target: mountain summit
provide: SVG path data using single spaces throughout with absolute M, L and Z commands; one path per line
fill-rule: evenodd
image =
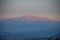
M 14 22 L 19 22 L 17 21 L 22 22 L 37 22 L 48 21 L 52 21 L 50 19 L 41 17 L 29 15 L 24 15 L 20 17 L 18 17 L 7 19 L 7 21 Z

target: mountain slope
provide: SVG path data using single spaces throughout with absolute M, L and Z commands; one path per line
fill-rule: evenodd
M 29 16 L 25 15 L 25 16 L 12 18 L 4 20 L 5 23 L 5 21 L 13 23 L 16 22 L 27 23 L 35 23 L 46 22 L 60 22 L 58 21 L 57 21 L 46 18 L 34 16 L 29 15 L 31 16 Z
M 26 38 L 26 36 L 29 37 L 38 37 L 51 36 L 55 35 L 58 31 L 58 30 L 60 27 L 60 22 L 53 20 L 52 20 L 45 18 L 33 16 L 21 16 L 23 17 L 18 17 L 4 20 L 3 22 L 2 20 L 3 24 L 2 30 L 3 28 L 2 32 L 6 33 L 4 32 L 17 34 L 23 35 L 24 38 L 24 34 Z

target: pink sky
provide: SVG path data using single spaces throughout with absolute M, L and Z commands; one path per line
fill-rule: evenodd
M 3 9 L 3 17 L 2 18 L 4 19 L 16 17 L 21 17 L 23 15 L 29 15 L 29 14 L 41 17 L 45 17 L 50 19 L 59 20 L 60 20 L 59 14 L 60 15 L 58 12 L 58 10 L 57 6 L 58 8 L 57 1 L 53 1 L 45 0 L 26 0 L 20 1 L 22 0 L 18 1 L 20 0 L 11 0 L 13 1 L 9 0 L 11 1 L 7 0 L 9 1 L 3 1 L 7 3 L 3 3 L 2 7 Z

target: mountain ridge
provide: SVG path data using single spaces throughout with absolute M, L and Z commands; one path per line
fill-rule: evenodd
M 19 22 L 24 23 L 35 23 L 46 22 L 58 22 L 60 21 L 52 20 L 47 18 L 35 16 L 30 15 L 26 16 L 28 15 L 24 15 L 24 16 L 11 18 L 3 20 L 4 21 L 10 22 L 13 23 Z
M 19 18 L 24 19 L 29 20 L 27 19 L 32 20 L 38 20 L 38 19 L 42 21 L 42 19 L 49 20 L 53 20 L 51 19 L 42 17 L 34 16 L 27 16 L 25 15 L 20 17 L 8 18 L 11 19 L 17 19 L 17 18 L 21 19 Z M 4 20 L 9 20 L 7 19 L 6 19 Z

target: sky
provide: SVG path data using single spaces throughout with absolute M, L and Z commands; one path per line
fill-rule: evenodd
M 2 0 L 1 4 L 2 2 L 2 10 L 3 14 L 2 12 L 3 18 L 3 19 L 17 17 L 21 17 L 23 15 L 33 15 L 41 17 L 44 17 L 56 20 L 60 20 L 59 14 L 60 15 L 58 11 L 58 0 Z

